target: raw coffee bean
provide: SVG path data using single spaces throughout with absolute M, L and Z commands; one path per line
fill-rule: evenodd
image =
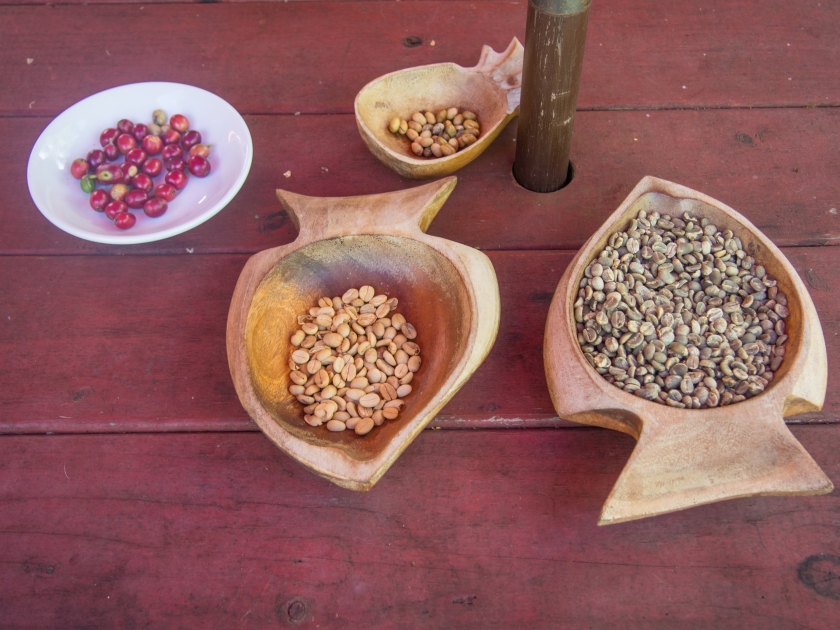
M 592 367 L 614 385 L 647 400 L 679 408 L 703 409 L 737 403 L 764 391 L 783 361 L 786 340 L 784 319 L 789 315 L 786 295 L 779 290 L 778 283 L 745 249 L 739 236 L 689 212 L 674 217 L 651 210 L 641 210 L 624 230 L 610 235 L 605 248 L 587 266 L 579 282 L 577 298 L 573 306 L 579 344 Z M 471 132 L 473 127 L 465 112 L 463 127 Z

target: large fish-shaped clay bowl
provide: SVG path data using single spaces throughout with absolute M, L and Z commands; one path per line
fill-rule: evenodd
M 831 492 L 832 483 L 789 431 L 782 418 L 820 409 L 824 400 L 827 376 L 826 349 L 822 331 L 813 303 L 798 274 L 779 249 L 752 224 L 733 209 L 697 191 L 653 177 L 645 177 L 603 226 L 590 238 L 566 270 L 555 293 L 547 321 L 544 348 L 545 369 L 551 397 L 559 415 L 568 420 L 622 431 L 636 437 L 637 445 L 602 509 L 600 524 L 614 523 L 660 514 L 725 499 L 761 495 L 807 495 Z M 687 209 L 699 217 L 706 217 L 721 230 L 730 229 L 742 239 L 744 249 L 777 278 L 779 289 L 788 296 L 787 342 L 785 359 L 767 389 L 758 396 L 724 407 L 694 410 L 676 409 L 631 395 L 605 381 L 589 364 L 579 347 L 573 311 L 578 285 L 589 262 L 604 248 L 611 233 L 624 230 L 641 209 L 680 217 Z
M 498 329 L 500 308 L 498 286 L 492 264 L 483 253 L 460 244 L 424 233 L 456 184 L 455 177 L 433 183 L 400 192 L 345 198 L 314 198 L 277 190 L 278 197 L 301 232 L 293 243 L 261 252 L 247 261 L 232 298 L 227 330 L 228 363 L 239 398 L 253 420 L 276 445 L 310 469 L 341 486 L 360 491 L 368 490 L 481 364 L 493 344 Z M 397 420 L 387 421 L 362 438 L 351 431 L 333 433 L 322 427 L 313 428 L 304 423 L 302 407 L 289 392 L 290 337 L 299 326 L 296 318 L 325 296 L 341 295 L 347 288 L 373 285 L 377 292 L 399 298 L 399 311 L 415 326 L 424 363 L 412 382 L 413 390 Z
M 364 142 L 378 159 L 404 177 L 415 179 L 428 179 L 450 175 L 476 158 L 488 147 L 513 117 L 518 116 L 524 48 L 515 37 L 504 52 L 498 54 L 488 46 L 483 47 L 479 62 L 474 68 L 465 68 L 453 63 L 442 63 L 416 67 L 390 73 L 372 81 L 359 92 L 355 100 L 355 110 L 357 126 Z M 394 116 L 408 120 L 414 112 L 424 110 L 437 111 L 454 107 L 475 112 L 481 127 L 481 135 L 475 143 L 449 156 L 438 158 L 418 158 L 411 153 L 410 143 L 405 136 L 391 134 L 387 126 Z

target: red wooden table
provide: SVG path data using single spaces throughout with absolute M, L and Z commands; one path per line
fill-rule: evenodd
M 798 2 L 595 0 L 592 5 L 572 154 L 576 177 L 566 189 L 545 196 L 521 189 L 511 177 L 516 125 L 512 124 L 484 155 L 458 173 L 459 184 L 429 232 L 479 248 L 491 256 L 501 287 L 502 317 L 498 340 L 486 362 L 431 426 L 414 442 L 371 492 L 357 495 L 314 476 L 269 443 L 242 410 L 231 384 L 223 341 L 232 287 L 250 254 L 295 239 L 294 227 L 273 196 L 276 186 L 320 197 L 392 191 L 414 185 L 383 166 L 364 148 L 354 125 L 352 98 L 368 80 L 397 69 L 445 60 L 473 66 L 483 43 L 501 51 L 514 35 L 524 40 L 526 2 L 510 2 L 66 3 L 0 0 L 0 434 L 0 628 L 150 627 L 455 628 L 563 627 L 840 628 L 840 510 L 836 492 L 822 497 L 741 499 L 620 525 L 595 527 L 601 505 L 634 446 L 627 435 L 573 427 L 556 416 L 547 393 L 541 359 L 543 325 L 554 288 L 574 253 L 644 175 L 651 174 L 696 188 L 735 207 L 782 247 L 809 287 L 826 335 L 830 372 L 824 411 L 791 419 L 794 433 L 836 484 L 840 477 L 840 299 L 840 191 L 840 4 L 826 0 Z M 255 142 L 254 166 L 240 194 L 216 217 L 184 235 L 145 245 L 118 247 L 82 241 L 53 228 L 31 203 L 26 184 L 26 161 L 31 146 L 52 118 L 76 101 L 110 86 L 148 80 L 183 81 L 215 92 L 243 113 Z M 403 45 L 409 35 L 423 40 L 417 47 Z

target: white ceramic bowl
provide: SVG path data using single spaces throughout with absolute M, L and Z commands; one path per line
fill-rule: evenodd
M 235 109 L 223 99 L 201 88 L 175 83 L 151 82 L 116 87 L 91 96 L 71 106 L 50 123 L 33 146 L 28 165 L 27 176 L 30 193 L 36 206 L 49 221 L 62 230 L 85 240 L 113 244 L 137 244 L 164 239 L 187 231 L 209 219 L 226 206 L 241 188 L 249 172 L 253 155 L 252 139 L 246 123 Z M 207 178 L 190 177 L 188 184 L 169 205 L 168 210 L 162 217 L 151 219 L 141 211 L 134 211 L 138 221 L 130 230 L 119 230 L 103 213 L 92 210 L 77 180 L 68 172 L 73 159 L 86 156 L 91 149 L 100 148 L 99 134 L 123 118 L 138 122 L 150 122 L 154 109 L 162 109 L 168 116 L 178 113 L 185 115 L 193 128 L 200 132 L 204 143 L 213 145 L 210 156 L 211 172 Z M 163 182 L 159 176 L 154 183 Z

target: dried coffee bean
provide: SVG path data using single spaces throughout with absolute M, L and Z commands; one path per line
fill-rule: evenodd
M 389 131 L 396 136 L 404 135 L 408 138 L 410 151 L 418 157 L 435 158 L 448 157 L 463 148 L 474 144 L 480 136 L 480 124 L 475 113 L 468 111 L 460 112 L 456 106 L 436 112 L 428 111 L 419 111 L 412 114 L 407 121 L 397 116 L 392 118 L 387 125 Z
M 375 425 L 374 421 L 371 417 L 363 418 L 356 423 L 354 430 L 356 434 L 361 436 L 365 435 L 371 431 Z
M 399 303 L 399 299 L 376 293 L 372 286 L 367 285 L 350 289 L 339 297 L 320 297 L 317 305 L 298 317 L 299 328 L 290 338 L 292 350 L 288 362 L 290 370 L 288 392 L 304 406 L 304 422 L 314 427 L 325 425 L 327 430 L 337 432 L 349 429 L 362 436 L 386 421 L 395 419 L 404 403 L 402 399 L 413 391 L 410 383 L 421 365 L 420 346 L 412 341 L 417 333 L 401 314 L 394 312 Z

